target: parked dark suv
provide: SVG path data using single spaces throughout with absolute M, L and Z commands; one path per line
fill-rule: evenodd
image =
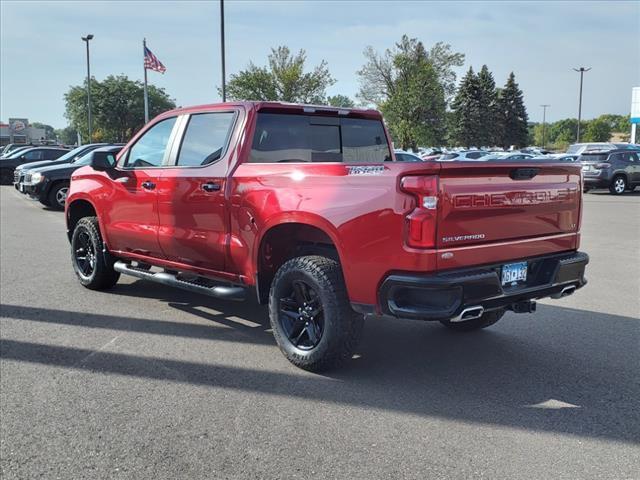
M 605 151 L 592 151 L 583 153 L 580 157 L 578 161 L 582 163 L 582 167 L 584 179 L 584 187 L 585 191 L 596 188 L 608 188 L 612 194 L 619 195 L 627 191 L 632 191 L 636 186 L 640 186 L 640 162 L 639 155 L 640 151 L 627 149 L 617 149 Z
M 57 210 L 63 210 L 64 208 L 72 173 L 79 168 L 90 164 L 93 158 L 95 152 L 104 152 L 113 154 L 115 156 L 124 146 L 123 144 L 106 146 L 91 150 L 78 159 L 68 163 L 52 165 L 46 165 L 33 169 L 28 170 L 25 174 L 24 183 L 24 189 L 27 194 L 33 198 L 38 200 L 44 205 Z
M 60 157 L 70 150 L 54 147 L 35 147 L 30 149 L 20 150 L 14 154 L 0 159 L 0 183 L 4 185 L 11 185 L 13 182 L 15 168 L 25 163 L 46 160 L 54 160 Z

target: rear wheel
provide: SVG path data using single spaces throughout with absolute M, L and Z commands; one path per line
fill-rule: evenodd
M 104 247 L 99 228 L 97 217 L 84 217 L 76 224 L 71 241 L 72 264 L 77 277 L 82 285 L 89 289 L 100 290 L 111 288 L 117 283 L 120 274 L 114 270 L 113 265 L 114 261 L 102 251 Z
M 69 188 L 69 184 L 65 182 L 55 184 L 52 188 L 48 196 L 48 204 L 53 208 L 57 210 L 64 210 L 67 196 Z
M 454 331 L 467 332 L 482 329 L 491 326 L 501 319 L 504 314 L 504 310 L 496 310 L 494 311 L 486 312 L 480 317 L 475 319 L 458 322 L 453 322 L 450 320 L 442 320 L 441 323 L 446 327 Z
M 295 365 L 306 370 L 317 371 L 329 369 L 351 358 L 363 331 L 364 317 L 351 310 L 342 273 L 339 263 L 334 260 L 320 256 L 305 256 L 291 259 L 280 267 L 272 283 L 269 298 L 269 312 L 271 326 L 278 346 L 288 360 Z
M 612 181 L 609 188 L 610 192 L 615 195 L 620 195 L 624 193 L 627 188 L 627 182 L 625 177 L 621 175 L 617 175 Z

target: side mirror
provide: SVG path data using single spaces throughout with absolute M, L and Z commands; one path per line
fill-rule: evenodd
M 90 164 L 93 169 L 99 171 L 104 171 L 109 170 L 115 167 L 116 163 L 115 157 L 113 153 L 107 152 L 93 151 L 92 156 Z

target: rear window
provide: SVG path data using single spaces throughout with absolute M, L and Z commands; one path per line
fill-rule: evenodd
M 608 158 L 608 154 L 604 153 L 606 154 L 584 154 L 579 157 L 579 161 L 584 162 L 606 162 Z
M 391 154 L 381 121 L 377 120 L 267 113 L 258 113 L 251 153 L 249 161 L 255 163 L 312 162 L 376 163 L 391 160 Z

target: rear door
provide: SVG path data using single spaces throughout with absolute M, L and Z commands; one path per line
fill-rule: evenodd
M 228 147 L 233 129 L 241 112 L 235 110 L 226 109 L 218 111 L 193 114 L 183 117 L 184 133 L 174 143 L 172 165 L 164 171 L 158 190 L 159 226 L 159 242 L 165 257 L 170 260 L 212 272 L 222 272 L 225 268 L 225 252 L 228 227 L 226 215 L 225 192 L 229 162 Z
M 474 245 L 495 244 L 523 239 L 531 239 L 578 232 L 581 196 L 579 166 L 544 162 L 496 162 L 483 164 L 443 163 L 439 180 L 440 200 L 438 215 L 437 247 L 442 249 Z
M 176 117 L 170 117 L 157 122 L 144 132 L 130 148 L 120 157 L 117 173 L 112 180 L 113 191 L 111 207 L 106 213 L 107 219 L 105 223 L 111 250 L 158 258 L 164 258 L 158 240 L 158 227 L 159 223 L 157 195 L 157 188 L 169 155 L 176 128 Z

